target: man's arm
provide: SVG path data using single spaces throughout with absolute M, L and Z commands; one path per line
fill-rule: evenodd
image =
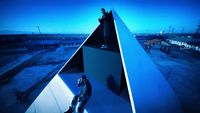
M 86 95 L 87 97 L 86 91 L 87 93 L 87 88 L 85 87 L 84 86 L 82 90 L 81 88 L 81 92 L 80 90 L 78 99 L 79 103 Z

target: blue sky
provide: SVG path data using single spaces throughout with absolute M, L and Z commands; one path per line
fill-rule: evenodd
M 180 32 L 184 26 L 186 32 L 194 32 L 198 24 L 200 24 L 200 0 L 134 0 L 130 1 L 124 0 L 119 1 L 109 0 L 71 0 L 73 1 L 65 0 L 0 0 L 0 31 L 5 30 L 20 31 L 24 31 L 37 32 L 37 27 L 35 26 L 40 26 L 41 32 L 46 33 L 91 33 L 98 25 L 98 18 L 101 14 L 100 9 L 103 7 L 108 10 L 114 8 L 118 14 L 133 33 L 145 33 L 143 32 L 151 33 L 160 32 L 158 31 L 163 30 L 167 32 L 170 25 L 175 27 L 175 32 Z

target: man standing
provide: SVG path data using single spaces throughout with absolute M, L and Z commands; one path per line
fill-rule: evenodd
M 85 105 L 86 105 L 91 96 L 92 90 L 91 84 L 90 83 L 84 74 L 83 76 L 82 74 L 82 77 L 78 79 L 77 83 L 78 87 L 80 87 L 81 88 L 78 94 L 74 96 L 73 101 L 72 99 L 71 106 L 70 105 L 69 110 L 64 113 L 83 113 Z
M 110 34 L 108 33 L 110 33 L 109 24 L 109 13 L 107 12 L 106 11 L 103 7 L 101 10 L 102 16 L 103 17 L 99 18 L 99 22 L 100 22 L 102 26 L 103 32 L 104 43 L 102 44 L 101 48 L 107 48 L 108 39 Z

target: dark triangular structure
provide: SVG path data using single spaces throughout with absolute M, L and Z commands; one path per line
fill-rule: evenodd
M 78 90 L 76 86 L 76 79 L 82 75 L 82 74 L 86 74 L 93 86 L 93 92 L 92 97 L 89 101 L 86 107 L 86 112 L 97 113 L 107 112 L 108 113 L 120 113 L 124 112 L 129 113 L 129 112 L 146 113 L 181 113 L 182 111 L 178 100 L 172 89 L 157 68 L 149 57 L 116 13 L 112 10 L 109 14 L 110 16 L 110 20 L 109 24 L 110 28 L 110 36 L 108 40 L 109 43 L 107 48 L 102 49 L 101 46 L 103 38 L 102 28 L 100 24 L 95 30 L 83 43 L 61 69 L 58 73 L 46 87 L 36 99 L 26 112 L 27 113 L 39 113 L 46 112 L 50 113 L 63 112 L 67 109 L 70 103 L 74 92 L 75 94 Z

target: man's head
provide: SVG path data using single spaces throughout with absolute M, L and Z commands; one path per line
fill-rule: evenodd
M 101 10 L 103 16 L 106 12 L 104 8 L 103 8 Z
M 86 75 L 82 75 L 78 80 L 77 82 L 78 86 L 80 86 L 86 83 L 87 81 Z

